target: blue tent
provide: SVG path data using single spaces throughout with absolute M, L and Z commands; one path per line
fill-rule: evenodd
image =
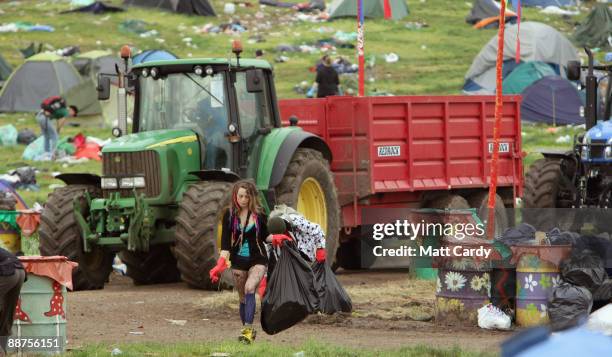
M 522 94 L 523 98 L 521 106 L 521 119 L 526 121 L 546 123 L 552 125 L 584 124 L 584 120 L 580 115 L 580 108 L 583 104 L 581 100 L 577 89 L 570 81 L 558 76 L 548 76 L 540 79 L 524 90 Z
M 576 1 L 574 0 L 521 0 L 521 5 L 524 6 L 529 7 L 533 7 L 540 6 L 538 7 L 556 6 L 560 7 L 565 6 L 576 6 Z
M 156 61 L 163 60 L 172 60 L 177 59 L 177 56 L 169 52 L 162 50 L 147 50 L 135 55 L 132 59 L 132 64 L 134 65 L 146 62 Z

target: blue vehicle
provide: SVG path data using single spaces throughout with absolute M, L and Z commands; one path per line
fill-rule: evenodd
M 610 116 L 612 99 L 611 91 L 612 86 L 608 85 L 605 89 L 603 120 L 598 120 L 597 106 L 598 82 L 593 70 L 607 71 L 607 83 L 612 83 L 612 65 L 594 65 L 592 52 L 585 47 L 589 60 L 588 66 L 582 66 L 576 61 L 568 62 L 568 80 L 580 80 L 581 69 L 587 69 L 586 80 L 586 105 L 584 109 L 586 132 L 575 137 L 572 151 L 561 153 L 548 152 L 542 153 L 544 158 L 533 163 L 526 174 L 523 200 L 525 208 L 568 208 L 568 210 L 544 210 L 533 218 L 537 221 L 547 223 L 537 228 L 546 229 L 554 226 L 569 229 L 573 221 L 571 208 L 612 208 L 612 122 L 607 120 Z

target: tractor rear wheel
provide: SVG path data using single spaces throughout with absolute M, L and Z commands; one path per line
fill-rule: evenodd
M 571 195 L 571 189 L 568 185 L 568 180 L 564 179 L 560 160 L 545 158 L 536 161 L 530 167 L 525 176 L 523 204 L 524 202 L 524 209 L 532 209 L 530 214 L 528 210 L 524 214 L 524 221 L 533 225 L 539 230 L 546 231 L 554 227 L 558 227 L 564 230 L 570 229 L 574 223 L 575 217 L 570 205 L 567 204 L 568 200 L 560 200 L 565 196 Z M 532 210 L 538 208 L 542 210 Z
M 209 272 L 215 265 L 219 255 L 218 237 L 220 233 L 220 221 L 225 209 L 229 203 L 231 183 L 210 181 L 208 182 L 199 182 L 191 185 L 183 195 L 183 199 L 180 203 L 176 220 L 176 240 L 175 253 L 177 261 L 177 266 L 183 280 L 191 287 L 202 289 L 211 289 L 217 286 L 210 283 Z M 231 286 L 231 281 L 225 273 L 220 280 L 223 287 Z
M 77 268 L 73 270 L 73 290 L 90 290 L 103 288 L 112 269 L 113 254 L 104 250 L 102 247 L 93 245 L 91 252 L 87 253 L 83 251 L 83 238 L 74 214 L 74 199 L 80 200 L 81 208 L 81 213 L 86 219 L 89 214 L 89 208 L 84 195 L 87 190 L 92 198 L 101 197 L 100 189 L 90 185 L 70 185 L 58 189 L 50 194 L 41 216 L 41 221 L 39 229 L 40 243 L 40 251 L 43 256 L 54 256 L 58 255 L 65 256 L 79 264 Z
M 320 152 L 313 149 L 303 148 L 298 148 L 294 154 L 280 183 L 276 188 L 277 201 L 294 208 L 310 221 L 320 225 L 326 235 L 326 243 L 327 261 L 332 267 L 336 257 L 340 227 L 340 212 L 337 195 L 332 172 L 329 167 L 329 163 Z
M 488 192 L 484 191 L 472 194 L 468 198 L 469 207 L 475 209 L 478 216 L 484 224 L 488 219 Z M 494 233 L 495 237 L 501 236 L 509 226 L 509 219 L 501 197 L 496 194 L 496 201 L 494 209 L 495 213 L 495 228 Z
M 133 279 L 134 284 L 139 285 L 144 285 L 162 283 L 170 283 L 180 281 L 180 273 L 177 267 L 177 262 L 170 249 L 170 245 L 156 245 L 150 247 L 148 252 L 135 252 L 124 250 L 119 255 L 120 259 L 127 267 L 127 276 Z

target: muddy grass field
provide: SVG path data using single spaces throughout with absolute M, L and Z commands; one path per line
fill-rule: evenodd
M 434 283 L 409 279 L 407 271 L 390 271 L 346 272 L 339 271 L 338 276 L 353 300 L 354 311 L 351 315 L 313 316 L 290 329 L 273 336 L 266 335 L 256 323 L 259 332 L 256 340 L 295 346 L 314 341 L 342 347 L 373 349 L 387 349 L 423 345 L 430 347 L 447 348 L 458 347 L 465 351 L 494 353 L 499 351 L 499 344 L 511 334 L 482 330 L 476 327 L 454 328 L 439 326 L 433 323 L 435 290 Z M 181 283 L 149 286 L 134 286 L 129 278 L 114 274 L 104 290 L 69 293 L 67 301 L 68 309 L 68 349 L 77 352 L 90 345 L 101 343 L 109 346 L 128 343 L 194 343 L 232 341 L 236 338 L 241 328 L 237 310 L 237 294 L 227 291 L 214 292 L 194 290 Z

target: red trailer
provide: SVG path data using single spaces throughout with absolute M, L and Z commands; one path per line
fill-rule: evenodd
M 342 216 L 343 233 L 340 238 L 346 240 L 349 230 L 362 224 L 361 209 L 379 207 L 436 207 L 436 202 L 449 202 L 448 196 L 461 196 L 473 207 L 481 207 L 488 192 L 494 118 L 495 97 L 491 96 L 394 96 L 390 97 L 330 97 L 322 99 L 279 100 L 280 114 L 284 125 L 289 125 L 289 118 L 293 116 L 298 119 L 298 126 L 323 138 L 331 148 L 333 158 L 331 168 L 334 174 Z M 498 193 L 504 206 L 513 208 L 516 197 L 522 196 L 523 184 L 520 109 L 520 96 L 505 96 L 500 135 L 500 149 L 498 179 Z

